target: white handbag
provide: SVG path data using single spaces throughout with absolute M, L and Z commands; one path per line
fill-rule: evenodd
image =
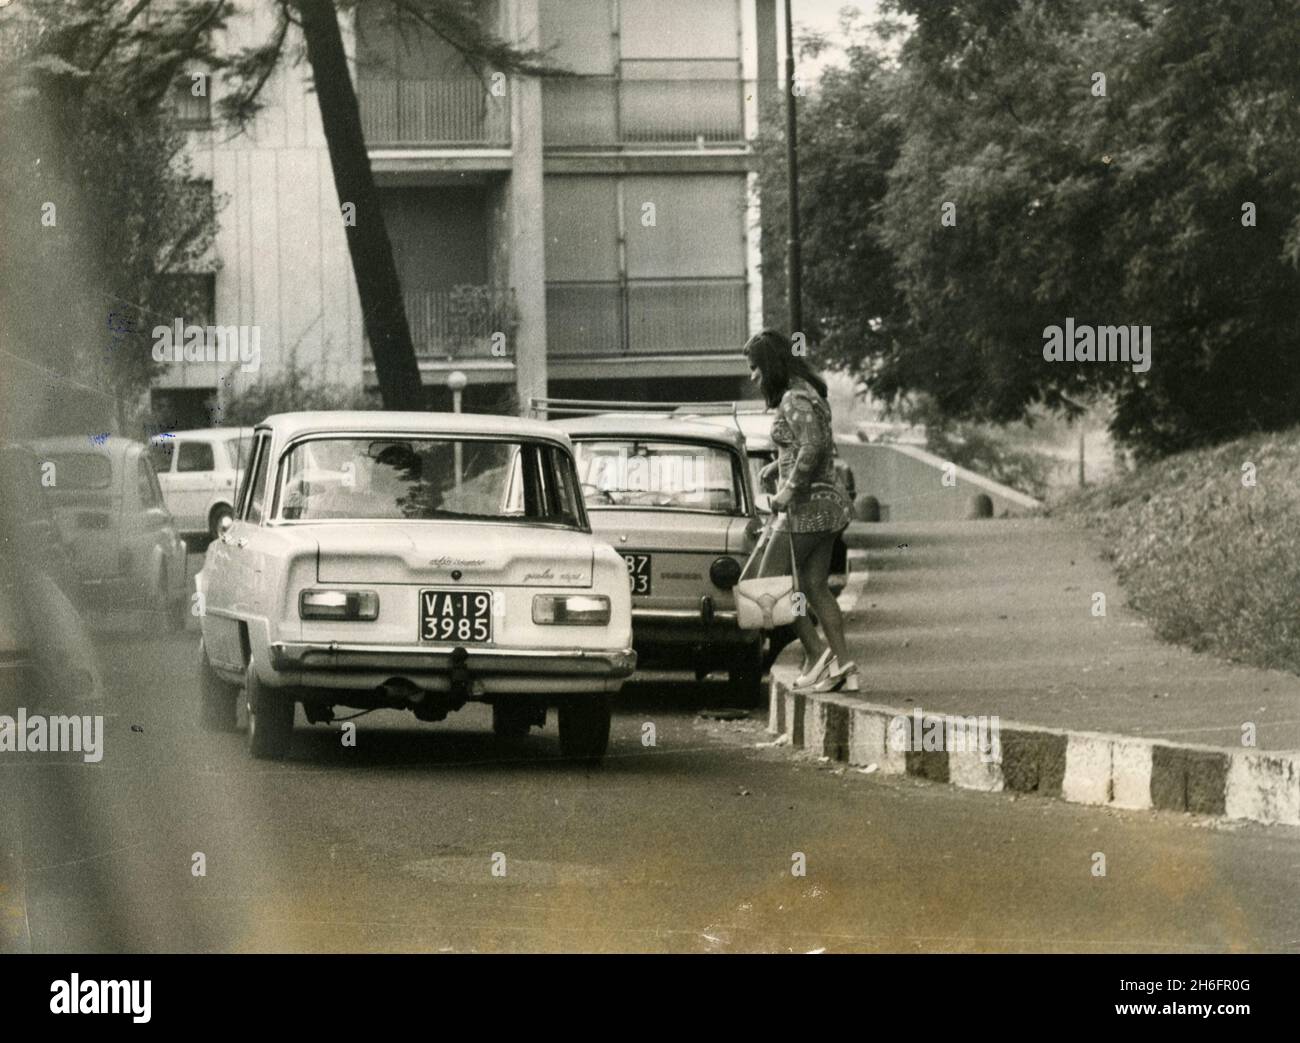
M 785 530 L 790 541 L 791 575 L 760 577 L 773 543 L 775 516 L 766 525 L 742 571 L 741 578 L 733 589 L 739 629 L 748 630 L 769 630 L 792 623 L 796 615 L 795 595 L 799 592 L 792 532 Z

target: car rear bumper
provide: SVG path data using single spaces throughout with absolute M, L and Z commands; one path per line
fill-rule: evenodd
M 636 653 L 631 649 L 598 650 L 578 649 L 519 649 L 465 646 L 452 648 L 411 645 L 402 646 L 343 643 L 275 642 L 270 647 L 272 669 L 278 672 L 312 673 L 338 671 L 376 671 L 410 675 L 450 673 L 454 669 L 464 669 L 471 678 L 514 677 L 579 678 L 617 680 L 631 676 L 636 666 Z
M 661 664 L 687 656 L 690 662 L 683 662 L 682 669 L 689 669 L 693 663 L 726 664 L 734 660 L 738 652 L 761 642 L 762 632 L 739 629 L 735 610 L 717 610 L 702 608 L 633 608 L 633 643 L 645 660 Z
M 679 625 L 698 629 L 701 624 L 713 623 L 721 627 L 735 626 L 737 616 L 734 610 L 719 611 L 715 609 L 710 615 L 699 609 L 647 609 L 633 609 L 633 619 L 634 625 L 639 622 L 654 624 Z

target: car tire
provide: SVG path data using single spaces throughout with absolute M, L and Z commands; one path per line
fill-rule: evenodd
M 251 659 L 246 669 L 244 689 L 248 713 L 248 740 L 250 752 L 254 758 L 262 760 L 283 760 L 289 752 L 293 730 L 296 702 L 289 693 L 263 685 L 258 679 L 254 665 Z
M 599 764 L 607 750 L 611 723 L 611 705 L 608 695 L 600 693 L 569 700 L 560 706 L 558 716 L 561 755 L 567 759 L 578 760 L 592 766 Z
M 753 649 L 745 653 L 742 659 L 735 663 L 728 672 L 728 684 L 731 703 L 737 707 L 749 709 L 757 708 L 765 704 L 767 693 L 762 683 L 765 672 L 761 643 L 757 643 Z
M 209 512 L 208 527 L 208 534 L 213 540 L 221 535 L 221 525 L 224 518 L 233 518 L 233 509 L 230 505 L 218 504 Z
M 202 730 L 228 732 L 235 730 L 237 717 L 237 701 L 240 691 L 239 686 L 226 682 L 219 677 L 211 665 L 206 653 L 206 649 L 201 639 L 199 647 L 199 723 Z
M 492 707 L 492 718 L 493 732 L 498 739 L 509 740 L 521 739 L 527 736 L 533 723 L 534 712 L 532 708 L 515 700 L 504 702 L 494 703 Z
M 159 568 L 157 587 L 154 597 L 156 604 L 161 605 L 161 618 L 162 630 L 167 633 L 177 633 L 183 631 L 186 625 L 187 602 L 183 595 L 179 599 L 175 597 L 171 589 L 168 567 L 164 562 Z M 154 619 L 158 618 L 155 613 Z

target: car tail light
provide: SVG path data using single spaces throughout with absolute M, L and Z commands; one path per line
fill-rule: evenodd
M 379 600 L 376 592 L 370 591 L 313 589 L 301 591 L 299 599 L 300 617 L 304 619 L 339 620 L 376 620 L 379 613 Z
M 578 595 L 535 595 L 533 602 L 532 616 L 534 623 L 562 625 L 608 625 L 611 616 L 610 599 L 604 596 Z
M 740 579 L 741 571 L 741 565 L 732 557 L 720 557 L 714 561 L 710 567 L 709 573 L 711 581 L 720 589 L 729 590 L 733 588 Z

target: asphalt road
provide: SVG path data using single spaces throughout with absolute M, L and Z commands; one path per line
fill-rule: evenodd
M 559 761 L 555 723 L 512 748 L 496 743 L 486 707 L 473 706 L 434 726 L 393 711 L 359 717 L 356 748 L 343 747 L 338 726 L 298 725 L 290 760 L 276 765 L 250 760 L 241 734 L 204 734 L 195 726 L 194 630 L 182 636 L 102 634 L 110 684 L 105 757 L 96 765 L 68 755 L 7 754 L 0 762 L 0 942 L 16 951 L 1161 951 L 1300 950 L 1300 905 L 1294 901 L 1300 830 L 1221 825 L 1182 816 L 1111 811 L 967 792 L 844 770 L 755 745 L 768 739 L 760 719 L 718 722 L 697 716 L 713 695 L 706 684 L 628 686 L 619 701 L 610 756 L 603 768 L 590 772 Z M 195 853 L 204 855 L 206 876 L 193 873 Z M 806 876 L 793 875 L 797 852 L 806 860 Z M 1104 854 L 1106 876 L 1094 876 L 1097 852 Z M 655 746 L 643 745 L 646 724 L 654 725 Z

